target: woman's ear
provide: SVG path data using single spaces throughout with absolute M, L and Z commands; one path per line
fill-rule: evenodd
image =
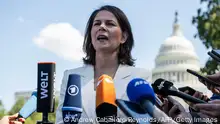
M 127 31 L 126 33 L 125 31 L 122 35 L 122 37 L 121 44 L 125 43 L 128 37 Z

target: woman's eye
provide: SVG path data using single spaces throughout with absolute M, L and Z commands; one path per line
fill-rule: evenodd
M 99 23 L 95 23 L 92 25 L 99 25 Z
M 108 23 L 108 25 L 112 26 L 116 26 L 115 25 L 114 23 Z

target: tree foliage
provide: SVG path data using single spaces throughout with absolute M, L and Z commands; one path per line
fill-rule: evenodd
M 5 114 L 5 109 L 3 104 L 1 100 L 0 101 L 0 118 L 2 118 Z
M 11 109 L 11 110 L 7 113 L 6 114 L 4 108 L 3 110 L 2 108 L 3 111 L 0 110 L 0 118 L 5 115 L 12 115 L 19 112 L 20 109 L 22 108 L 26 101 L 23 97 L 22 97 L 18 99 L 15 103 Z M 25 120 L 25 124 L 34 124 L 38 122 L 36 121 L 42 121 L 42 113 L 40 113 L 34 112 L 32 115 Z M 49 121 L 53 122 L 54 123 L 55 123 L 56 117 L 56 110 L 58 106 L 58 98 L 56 98 L 55 101 L 54 113 L 49 113 L 48 116 Z M 3 106 L 1 102 L 0 100 L 0 107 L 1 108 L 1 105 Z
M 25 102 L 25 99 L 22 97 L 18 98 L 18 99 L 15 103 L 11 109 L 8 113 L 10 115 L 12 115 L 19 112 L 19 111 L 23 106 Z
M 206 6 L 205 10 L 202 10 L 202 8 L 199 8 L 197 11 L 197 15 L 193 17 L 192 22 L 196 27 L 198 31 L 195 35 L 195 38 L 199 38 L 208 50 L 209 48 L 214 49 L 220 49 L 220 5 L 218 1 L 219 0 L 201 0 L 201 4 L 205 4 Z M 206 63 L 205 68 L 201 69 L 202 72 L 206 72 L 208 74 L 213 74 L 217 68 L 217 62 L 211 59 L 207 59 L 209 60 Z M 205 52 L 204 54 L 206 54 Z

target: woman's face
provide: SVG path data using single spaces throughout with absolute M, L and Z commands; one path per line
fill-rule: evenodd
M 100 52 L 105 52 L 105 51 L 109 52 L 113 52 L 117 50 L 121 44 L 125 42 L 127 37 L 125 34 L 123 34 L 118 22 L 116 18 L 111 12 L 104 10 L 99 12 L 98 13 L 94 19 L 92 26 L 91 33 L 92 43 L 95 50 L 97 52 L 102 51 Z

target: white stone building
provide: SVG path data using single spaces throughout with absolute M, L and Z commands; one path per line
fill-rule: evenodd
M 152 71 L 152 81 L 154 82 L 156 79 L 161 78 L 174 82 L 174 86 L 177 87 L 189 86 L 208 95 L 209 97 L 211 94 L 211 92 L 207 90 L 207 89 L 203 84 L 199 82 L 197 77 L 187 72 L 186 69 L 190 69 L 195 71 L 199 71 L 200 69 L 200 65 L 199 58 L 195 52 L 195 50 L 191 42 L 185 38 L 182 31 L 177 19 L 177 12 L 176 14 L 175 20 L 174 22 L 172 35 L 165 39 L 165 40 L 160 47 L 158 55 L 156 56 L 155 63 L 155 67 Z

